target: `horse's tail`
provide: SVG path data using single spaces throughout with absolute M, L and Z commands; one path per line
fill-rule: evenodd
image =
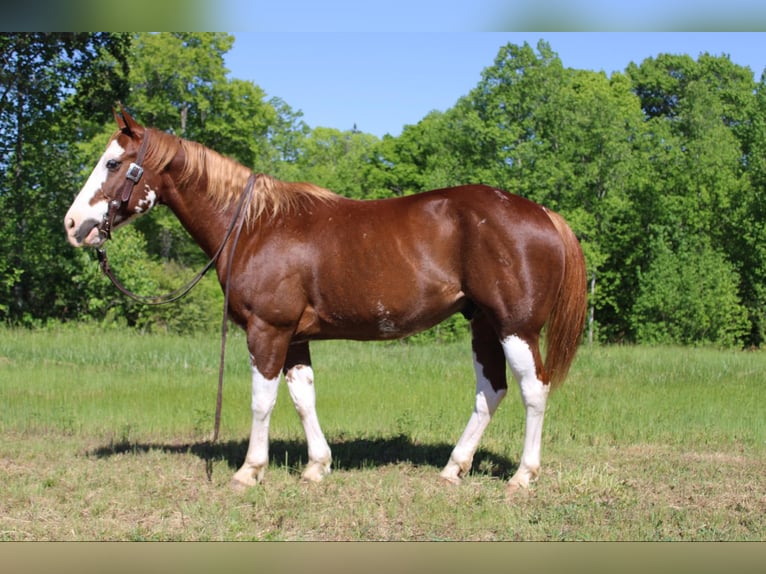
M 554 212 L 547 210 L 548 215 L 559 233 L 565 249 L 565 263 L 564 274 L 557 298 L 547 322 L 546 333 L 546 347 L 545 370 L 552 388 L 562 383 L 566 377 L 576 353 L 582 334 L 587 307 L 586 268 L 581 246 L 570 227 L 562 217 Z

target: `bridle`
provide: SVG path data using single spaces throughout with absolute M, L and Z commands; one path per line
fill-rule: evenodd
M 212 440 L 214 444 L 218 439 L 222 406 L 222 396 L 225 350 L 228 321 L 229 291 L 232 264 L 237 245 L 246 216 L 245 205 L 250 203 L 258 174 L 253 173 L 249 177 L 244 190 L 237 204 L 236 209 L 219 248 L 200 272 L 184 286 L 166 294 L 155 296 L 142 296 L 131 291 L 116 278 L 110 268 L 105 247 L 96 249 L 100 268 L 120 292 L 132 299 L 143 304 L 156 305 L 167 304 L 179 300 L 190 292 L 218 260 L 230 238 L 236 229 L 227 265 L 224 292 L 224 301 L 218 386 L 214 430 Z M 119 193 L 109 202 L 107 211 L 98 227 L 107 239 L 111 239 L 111 232 L 117 212 L 125 204 L 129 202 L 135 185 L 140 181 L 144 171 L 143 166 L 148 144 L 149 134 L 148 129 L 144 134 L 143 140 L 135 161 L 131 163 L 126 174 L 126 179 Z M 208 460 L 206 467 L 208 479 L 212 477 L 212 460 Z
M 116 214 L 124 203 L 128 203 L 132 194 L 134 187 L 140 180 L 144 171 L 142 165 L 144 161 L 148 145 L 149 136 L 149 132 L 145 131 L 144 136 L 135 161 L 131 163 L 126 174 L 126 179 L 120 192 L 113 199 L 109 201 L 108 209 L 103 219 L 98 228 L 107 239 L 111 239 L 111 232 Z
M 106 248 L 97 248 L 96 252 L 101 270 L 120 292 L 137 302 L 150 305 L 162 305 L 177 301 L 189 293 L 213 266 L 217 262 L 236 226 L 237 232 L 234 247 L 238 239 L 245 218 L 242 213 L 245 202 L 249 204 L 257 174 L 251 174 L 247 182 L 244 192 L 241 196 L 230 224 L 218 249 L 203 268 L 185 285 L 171 292 L 154 296 L 145 296 L 134 293 L 120 282 L 113 273 L 109 264 Z M 146 131 L 135 162 L 131 163 L 125 177 L 125 181 L 119 193 L 109 201 L 108 209 L 98 228 L 107 239 L 111 239 L 111 232 L 116 214 L 123 205 L 129 202 L 135 185 L 140 181 L 144 171 L 142 165 L 144 161 L 150 132 Z M 232 257 L 229 257 L 229 271 L 231 265 Z

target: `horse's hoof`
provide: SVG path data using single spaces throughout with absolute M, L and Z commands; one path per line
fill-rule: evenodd
M 331 473 L 331 468 L 329 463 L 312 462 L 308 464 L 305 468 L 302 474 L 302 481 L 305 482 L 317 483 L 322 481 L 325 477 Z
M 439 481 L 446 486 L 450 487 L 454 487 L 458 486 L 462 483 L 462 479 L 457 476 L 453 476 L 439 475 Z
M 237 492 L 244 492 L 250 488 L 263 482 L 263 472 L 257 474 L 253 477 L 252 473 L 239 471 L 233 476 L 230 482 L 231 488 Z

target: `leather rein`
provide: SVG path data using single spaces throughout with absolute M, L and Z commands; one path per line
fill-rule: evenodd
M 131 291 L 117 279 L 110 268 L 105 247 L 96 249 L 100 268 L 119 291 L 137 302 L 150 305 L 164 305 L 179 300 L 191 291 L 218 260 L 230 238 L 235 232 L 225 275 L 224 304 L 221 337 L 221 349 L 214 429 L 212 443 L 217 442 L 220 428 L 225 350 L 228 323 L 229 289 L 233 258 L 245 219 L 244 205 L 250 203 L 257 174 L 251 174 L 240 198 L 230 224 L 218 249 L 201 271 L 185 285 L 171 292 L 156 296 L 142 296 Z M 145 134 L 135 162 L 131 163 L 126 174 L 126 179 L 120 192 L 109 203 L 108 209 L 98 229 L 110 240 L 115 216 L 121 207 L 129 201 L 135 186 L 140 180 L 144 171 L 142 165 L 145 158 L 149 135 L 148 130 Z M 207 476 L 210 481 L 212 472 L 212 460 L 207 461 Z
M 189 293 L 217 261 L 224 249 L 239 220 L 239 225 L 237 231 L 237 241 L 245 218 L 241 216 L 245 202 L 249 203 L 253 188 L 257 175 L 253 173 L 248 180 L 244 191 L 237 205 L 235 213 L 225 234 L 222 242 L 218 249 L 199 273 L 192 278 L 187 284 L 171 292 L 155 296 L 145 296 L 136 294 L 123 285 L 111 271 L 105 247 L 96 249 L 99 264 L 102 271 L 120 292 L 139 303 L 150 305 L 162 305 L 177 301 Z M 107 212 L 99 226 L 99 230 L 104 234 L 107 239 L 111 239 L 111 232 L 116 214 L 123 205 L 129 202 L 135 185 L 139 182 L 143 174 L 143 165 L 149 138 L 148 130 L 145 134 L 135 162 L 130 164 L 121 192 L 114 197 L 109 203 Z

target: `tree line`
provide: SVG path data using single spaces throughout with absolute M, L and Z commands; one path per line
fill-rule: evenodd
M 527 197 L 564 214 L 581 240 L 588 265 L 589 312 L 585 336 L 593 341 L 761 346 L 766 332 L 766 87 L 749 68 L 737 65 L 724 55 L 660 54 L 612 74 L 567 68 L 548 43 L 500 46 L 477 85 L 445 111 L 432 111 L 416 124 L 404 126 L 400 135 L 380 138 L 357 130 L 307 125 L 287 101 L 267 96 L 257 84 L 229 77 L 224 58 L 235 38 L 225 33 L 96 34 L 0 34 L 0 279 L 0 318 L 5 324 L 37 326 L 53 321 L 96 321 L 109 325 L 184 332 L 219 325 L 222 298 L 215 279 L 205 280 L 185 301 L 167 308 L 147 308 L 125 300 L 99 273 L 92 252 L 72 249 L 64 239 L 62 217 L 114 130 L 110 109 L 121 99 L 141 122 L 198 142 L 280 179 L 311 181 L 349 197 L 367 199 L 404 195 L 473 181 L 489 184 Z M 118 275 L 136 291 L 152 294 L 177 287 L 206 261 L 169 211 L 160 208 L 114 235 L 109 256 Z M 423 338 L 449 338 L 467 329 L 457 317 Z

